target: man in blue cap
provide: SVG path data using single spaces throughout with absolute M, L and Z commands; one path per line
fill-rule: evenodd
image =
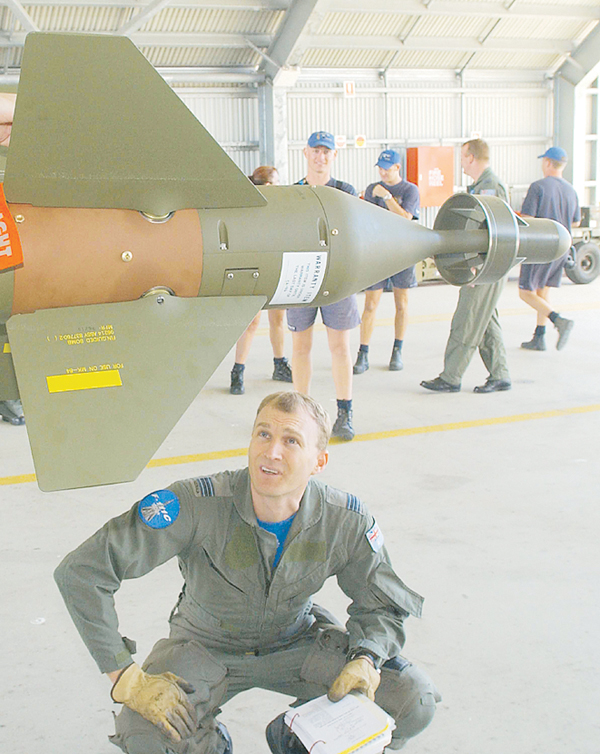
M 332 359 L 332 371 L 337 401 L 337 417 L 332 430 L 333 436 L 346 441 L 352 440 L 355 434 L 352 421 L 352 361 L 350 349 L 350 331 L 360 325 L 360 316 L 356 298 L 354 294 L 338 302 L 320 307 L 322 320 L 326 328 L 328 343 Z M 299 392 L 309 394 L 312 374 L 312 359 L 313 327 L 317 313 L 317 307 L 287 309 L 288 328 L 292 331 L 292 371 L 294 388 Z M 357 192 L 350 184 L 331 177 L 332 167 L 337 154 L 333 135 L 325 130 L 311 133 L 304 151 L 307 162 L 306 176 L 298 182 L 299 185 L 328 186 L 356 196 Z
M 359 351 L 353 368 L 354 374 L 364 373 L 369 367 L 368 355 L 369 345 L 375 322 L 376 311 L 386 284 L 390 279 L 393 289 L 395 308 L 395 318 L 394 322 L 395 338 L 389 365 L 391 371 L 403 370 L 402 347 L 407 325 L 408 289 L 417 286 L 415 267 L 412 266 L 368 288 L 365 293 L 365 302 L 361 325 Z M 420 198 L 417 186 L 404 180 L 401 175 L 401 156 L 397 150 L 390 149 L 382 151 L 375 165 L 379 168 L 380 181 L 369 185 L 365 192 L 364 199 L 407 219 L 418 219 L 419 215 Z
M 542 160 L 542 170 L 544 178 L 531 184 L 523 203 L 521 213 L 523 217 L 548 218 L 558 221 L 570 231 L 573 226 L 579 225 L 581 216 L 577 194 L 572 186 L 562 176 L 567 160 L 567 153 L 561 147 L 551 147 L 544 154 L 539 156 Z M 549 288 L 560 286 L 567 254 L 551 263 L 539 264 L 522 264 L 519 279 L 519 297 L 537 311 L 537 324 L 532 340 L 520 344 L 525 350 L 546 351 L 545 337 L 546 322 L 549 318 L 558 332 L 557 349 L 561 350 L 566 344 L 574 324 L 573 320 L 562 317 L 548 305 Z

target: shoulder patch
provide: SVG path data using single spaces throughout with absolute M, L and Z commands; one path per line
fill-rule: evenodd
M 482 189 L 479 193 L 482 195 L 489 195 L 496 196 L 497 192 L 495 188 L 491 188 L 487 189 Z
M 354 495 L 347 493 L 347 501 L 346 505 L 347 509 L 361 514 L 365 514 L 365 508 L 362 502 Z
M 149 527 L 155 529 L 160 529 L 168 527 L 175 522 L 178 517 L 180 510 L 180 504 L 179 499 L 172 491 L 163 489 L 152 493 L 143 498 L 138 505 L 138 514 L 141 521 Z
M 373 526 L 367 531 L 365 535 L 370 546 L 374 552 L 378 552 L 384 544 L 384 540 L 383 535 L 375 520 Z
M 200 478 L 195 478 L 191 481 L 193 481 L 195 495 L 198 497 L 214 497 L 215 493 L 213 481 L 211 477 L 202 477 Z

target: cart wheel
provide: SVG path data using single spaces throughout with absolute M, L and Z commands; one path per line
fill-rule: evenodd
M 566 274 L 575 284 L 588 284 L 597 278 L 600 273 L 600 249 L 594 242 L 583 242 L 575 245 L 575 265 L 569 269 L 565 269 Z

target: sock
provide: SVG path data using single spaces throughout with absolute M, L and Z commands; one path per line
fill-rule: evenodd
M 396 349 L 396 348 L 401 351 L 402 350 L 403 340 L 401 340 L 395 339 L 394 342 L 393 348 Z
M 279 364 L 283 364 L 286 360 L 286 358 L 284 357 L 279 357 L 281 358 L 275 357 L 273 358 L 274 362 L 276 365 Z
M 352 399 L 344 400 L 346 399 L 339 399 L 338 398 L 337 403 L 338 410 L 341 409 L 348 411 L 352 409 Z
M 560 316 L 558 312 L 552 311 L 548 316 L 549 320 L 554 324 L 557 318 Z
M 243 372 L 245 368 L 245 364 L 242 364 L 235 362 L 232 371 L 239 372 Z
M 535 330 L 534 335 L 537 336 L 544 336 L 545 334 L 546 328 L 543 324 L 542 326 L 538 325 Z
M 360 351 L 367 353 L 369 352 L 369 345 L 360 344 L 359 348 L 359 352 Z

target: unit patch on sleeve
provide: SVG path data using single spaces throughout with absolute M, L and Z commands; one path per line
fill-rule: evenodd
M 366 537 L 371 547 L 374 552 L 378 552 L 384 544 L 384 540 L 383 535 L 376 522 L 374 521 L 373 525 L 366 533 Z
M 172 491 L 163 489 L 152 493 L 143 498 L 138 505 L 138 514 L 142 522 L 152 529 L 159 529 L 166 528 L 175 522 L 178 517 L 180 510 L 180 503 L 178 498 Z

